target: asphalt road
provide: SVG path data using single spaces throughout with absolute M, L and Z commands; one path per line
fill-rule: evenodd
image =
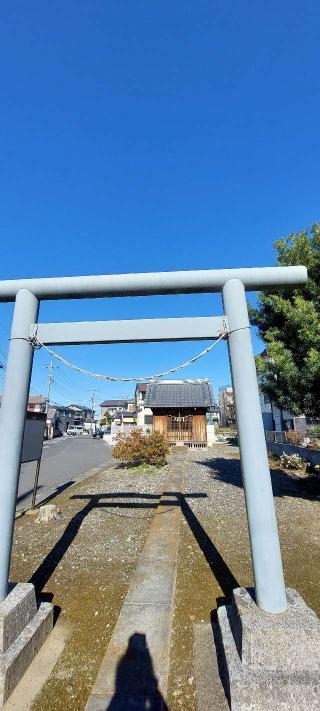
M 77 437 L 66 436 L 54 439 L 44 444 L 38 486 L 37 503 L 70 484 L 81 479 L 92 468 L 99 467 L 112 462 L 111 447 L 100 439 L 95 439 L 90 436 L 83 436 Z M 17 510 L 26 509 L 30 506 L 34 483 L 36 463 L 32 462 L 21 466 L 17 503 Z

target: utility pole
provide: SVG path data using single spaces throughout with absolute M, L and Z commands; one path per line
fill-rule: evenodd
M 51 388 L 54 381 L 53 372 L 55 367 L 54 362 L 55 361 L 51 360 L 49 366 L 45 366 L 48 370 L 48 385 L 47 398 L 46 409 L 47 413 L 49 409 L 50 396 L 51 392 Z
M 96 391 L 93 391 L 91 399 L 91 434 L 93 434 L 93 425 L 95 409 L 95 397 L 94 392 Z

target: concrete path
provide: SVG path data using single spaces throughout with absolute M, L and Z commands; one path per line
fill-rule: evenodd
M 37 502 L 41 501 L 54 492 L 58 491 L 65 486 L 81 479 L 90 469 L 108 464 L 112 461 L 112 454 L 111 447 L 102 440 L 93 438 L 89 436 L 75 437 L 66 436 L 44 443 L 39 480 Z M 34 483 L 36 463 L 32 462 L 21 466 L 17 503 L 17 510 L 24 510 L 30 507 Z
M 229 711 L 229 706 L 220 677 L 217 655 L 212 625 L 208 623 L 196 623 L 194 626 L 194 662 L 196 681 L 196 701 L 197 711 Z
M 160 503 L 157 509 L 136 571 L 113 633 L 90 697 L 86 706 L 86 711 L 121 711 L 139 708 L 151 708 L 157 711 L 167 711 L 165 700 L 167 691 L 173 606 L 174 600 L 180 517 L 179 495 L 183 484 L 183 473 L 182 464 L 184 457 L 176 455 L 172 464 Z

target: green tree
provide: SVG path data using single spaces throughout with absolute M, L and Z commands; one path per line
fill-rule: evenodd
M 256 360 L 257 368 L 262 390 L 267 395 L 281 408 L 289 410 L 294 414 L 304 413 L 311 417 L 320 417 L 320 223 L 312 225 L 310 230 L 290 234 L 288 238 L 275 241 L 278 265 L 284 266 L 301 264 L 307 266 L 309 279 L 305 287 L 290 291 L 278 291 L 274 293 L 264 291 L 259 294 L 257 309 L 250 308 L 251 322 L 258 327 L 259 334 L 266 344 L 266 349 Z

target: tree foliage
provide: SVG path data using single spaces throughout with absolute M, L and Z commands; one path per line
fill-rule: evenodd
M 250 308 L 251 322 L 258 327 L 259 334 L 266 344 L 266 351 L 257 358 L 257 368 L 262 390 L 267 395 L 281 408 L 296 414 L 304 413 L 311 417 L 320 417 L 320 224 L 316 223 L 310 230 L 291 234 L 286 238 L 275 242 L 278 264 L 282 266 L 297 265 L 301 264 L 307 266 L 309 279 L 304 287 L 291 291 L 278 291 L 274 293 L 264 291 L 259 294 L 257 309 Z

